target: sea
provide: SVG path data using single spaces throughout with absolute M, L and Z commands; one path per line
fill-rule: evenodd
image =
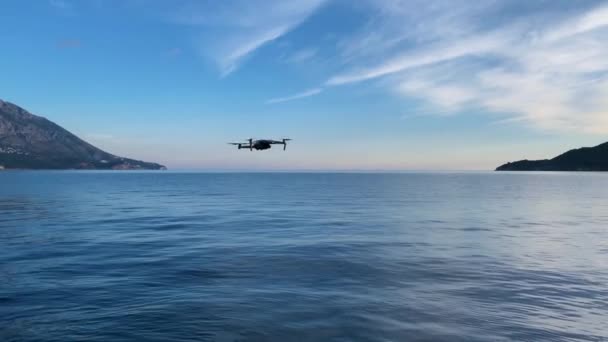
M 493 341 L 608 341 L 608 174 L 593 173 L 410 172 L 400 173 L 252 173 L 49 171 L 0 171 L 0 341 Z

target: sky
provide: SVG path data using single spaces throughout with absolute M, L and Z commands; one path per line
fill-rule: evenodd
M 173 169 L 298 170 L 488 170 L 510 160 L 550 158 L 574 147 L 597 145 L 608 140 L 608 1 L 586 0 L 239 0 L 4 0 L 0 6 L 0 98 L 51 120 L 97 146 L 117 155 L 161 163 Z M 250 138 L 294 138 L 285 153 L 279 148 L 258 152 L 240 151 L 225 143 Z

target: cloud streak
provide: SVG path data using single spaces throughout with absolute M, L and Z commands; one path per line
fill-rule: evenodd
M 378 66 L 335 76 L 330 78 L 326 83 L 328 85 L 340 85 L 358 82 L 385 76 L 418 67 L 421 67 L 469 55 L 489 53 L 495 49 L 499 43 L 500 38 L 493 36 L 474 38 L 465 41 L 456 43 L 452 43 L 441 46 L 433 47 L 421 52 L 408 53 L 388 61 Z
M 327 78 L 325 86 L 337 86 L 381 79 L 397 94 L 419 98 L 436 107 L 440 113 L 457 113 L 466 110 L 479 110 L 495 115 L 506 116 L 505 122 L 522 122 L 545 130 L 608 133 L 608 47 L 608 6 L 589 1 L 579 2 L 580 8 L 564 8 L 568 3 L 558 3 L 549 10 L 534 3 L 506 20 L 496 15 L 514 3 L 495 1 L 492 6 L 479 7 L 456 1 L 451 12 L 449 2 L 431 0 L 413 6 L 406 1 L 392 0 L 373 4 L 381 7 L 379 16 L 384 20 L 373 20 L 364 28 L 370 32 L 354 35 L 359 41 L 343 41 L 342 47 L 351 69 Z M 434 12 L 436 8 L 442 9 L 438 14 Z M 369 65 L 370 60 L 377 63 Z
M 308 97 L 313 96 L 322 92 L 324 90 L 321 88 L 314 88 L 306 91 L 289 96 L 285 97 L 276 98 L 266 101 L 266 104 L 273 104 L 285 102 L 299 99 Z
M 255 51 L 287 34 L 301 24 L 325 2 L 325 0 L 294 0 L 290 1 L 274 0 L 255 1 L 241 0 L 208 3 L 192 2 L 180 9 L 172 18 L 173 22 L 201 28 L 201 33 L 197 41 L 198 49 L 202 55 L 213 60 L 219 68 L 222 76 L 227 76 L 239 68 Z

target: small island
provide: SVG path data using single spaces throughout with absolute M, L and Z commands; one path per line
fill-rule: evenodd
M 608 142 L 594 147 L 587 147 L 571 150 L 552 159 L 538 160 L 525 160 L 508 163 L 498 167 L 495 171 L 608 171 Z
M 24 109 L 14 104 L 0 100 L 0 170 L 13 169 L 83 169 L 106 170 L 163 170 L 167 168 L 160 164 L 119 157 L 104 151 L 88 143 L 56 124 L 44 118 L 30 113 Z

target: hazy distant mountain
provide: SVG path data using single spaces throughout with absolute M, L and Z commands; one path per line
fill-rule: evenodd
M 588 147 L 571 150 L 559 156 L 549 160 L 538 160 L 534 161 L 526 160 L 504 164 L 496 169 L 498 171 L 608 171 L 608 142 L 594 147 Z
M 159 164 L 140 161 L 116 156 L 101 150 L 84 141 L 56 124 L 44 118 L 32 114 L 14 104 L 0 100 L 0 168 L 13 169 L 114 169 L 118 170 L 129 169 L 165 169 L 165 167 Z

